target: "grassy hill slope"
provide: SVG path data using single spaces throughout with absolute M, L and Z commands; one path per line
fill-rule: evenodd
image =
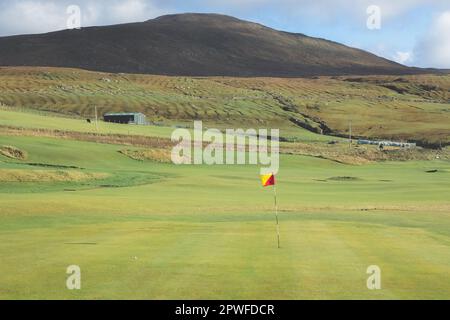
M 100 114 L 113 111 L 137 111 L 145 113 L 151 121 L 171 125 L 176 124 L 191 125 L 194 119 L 203 120 L 207 125 L 225 128 L 232 126 L 282 128 L 285 137 L 301 136 L 306 131 L 332 135 L 347 136 L 351 120 L 354 136 L 381 139 L 413 140 L 425 144 L 450 144 L 450 76 L 438 75 L 343 77 L 324 77 L 308 79 L 202 77 L 174 77 L 101 73 L 70 69 L 38 68 L 0 68 L 0 105 L 15 109 L 34 109 L 59 113 L 76 117 L 94 118 L 94 106 L 97 106 Z

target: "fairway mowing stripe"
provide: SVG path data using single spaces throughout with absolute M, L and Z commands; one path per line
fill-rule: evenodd
M 66 245 L 97 245 L 97 243 L 63 243 Z

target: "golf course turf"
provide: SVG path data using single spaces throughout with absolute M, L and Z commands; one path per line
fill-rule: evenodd
M 28 153 L 25 161 L 0 156 L 0 170 L 41 170 L 82 172 L 93 179 L 29 182 L 0 181 L 0 299 L 426 299 L 448 299 L 450 295 L 450 163 L 443 160 L 371 163 L 362 165 L 347 165 L 324 159 L 295 155 L 282 155 L 277 182 L 281 230 L 281 249 L 277 249 L 272 189 L 260 187 L 258 166 L 176 166 L 172 164 L 134 160 L 119 152 L 125 146 L 45 137 L 6 136 L 0 136 L 0 145 L 13 146 Z M 81 266 L 82 290 L 69 291 L 66 287 L 66 268 L 71 265 Z M 367 289 L 367 267 L 377 265 L 381 268 L 382 290 Z

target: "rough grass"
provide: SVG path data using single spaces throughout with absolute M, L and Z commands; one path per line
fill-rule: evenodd
M 0 126 L 0 134 L 10 136 L 49 137 L 63 139 L 67 139 L 100 143 L 122 145 L 129 145 L 145 147 L 168 148 L 174 145 L 169 138 L 165 138 L 146 136 L 129 135 L 119 134 L 104 134 L 85 132 L 62 130 L 43 129 L 21 128 L 6 126 Z
M 348 143 L 338 140 L 333 143 L 313 142 L 306 143 L 296 142 L 285 142 L 281 144 L 280 151 L 285 154 L 293 154 L 310 156 L 322 158 L 349 164 L 362 164 L 379 161 L 396 161 L 429 160 L 439 159 L 446 160 L 450 159 L 450 148 L 444 148 L 441 150 L 431 150 L 419 148 L 405 149 L 386 148 L 381 152 L 376 146 L 366 146 L 353 144 L 350 148 Z M 55 130 L 49 129 L 16 128 L 8 126 L 0 126 L 0 134 L 10 136 L 50 137 L 55 138 L 119 145 L 123 145 L 148 148 L 144 150 L 135 150 L 125 149 L 120 152 L 135 160 L 150 160 L 167 163 L 171 162 L 170 151 L 175 144 L 168 138 L 132 135 L 110 134 L 102 134 L 87 132 Z M 50 124 L 56 120 L 49 118 L 48 120 Z
M 163 163 L 171 163 L 171 153 L 170 149 L 152 149 L 138 150 L 134 150 L 124 149 L 119 152 L 135 160 L 142 161 L 148 160 Z
M 448 147 L 441 150 L 432 150 L 420 148 L 403 149 L 401 148 L 387 148 L 381 150 L 376 146 L 351 144 L 344 142 L 336 142 L 335 144 L 317 143 L 296 143 L 286 143 L 282 144 L 281 149 L 283 153 L 311 156 L 327 159 L 342 163 L 358 165 L 382 161 L 401 161 L 434 160 L 438 159 L 445 160 L 450 160 L 450 153 Z
M 95 173 L 85 172 L 73 170 L 35 170 L 13 169 L 0 169 L 0 182 L 37 182 L 35 183 L 44 182 L 78 182 L 99 179 L 106 179 L 109 175 L 105 173 Z
M 0 103 L 13 108 L 29 108 L 62 113 L 93 119 L 93 105 L 97 106 L 100 114 L 112 111 L 137 111 L 145 113 L 152 122 L 191 123 L 193 119 L 204 120 L 209 126 L 226 127 L 230 125 L 259 128 L 264 127 L 281 128 L 294 134 L 302 127 L 318 132 L 331 132 L 337 135 L 347 135 L 350 119 L 353 124 L 353 135 L 374 138 L 415 140 L 429 144 L 450 143 L 449 127 L 450 119 L 449 95 L 450 76 L 426 75 L 395 77 L 388 76 L 366 77 L 322 77 L 314 79 L 238 78 L 197 78 L 138 75 L 108 74 L 69 69 L 43 68 L 1 68 L 0 73 Z M 110 81 L 104 81 L 106 76 Z
M 11 159 L 22 160 L 26 160 L 28 157 L 28 155 L 26 151 L 20 149 L 13 146 L 0 146 L 0 154 Z

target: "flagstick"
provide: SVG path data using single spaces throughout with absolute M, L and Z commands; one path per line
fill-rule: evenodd
M 277 194 L 276 190 L 276 186 L 275 184 L 273 188 L 274 192 L 275 210 L 276 220 L 277 230 L 278 248 L 278 249 L 282 248 L 280 246 L 280 231 L 279 224 L 278 211 Z

